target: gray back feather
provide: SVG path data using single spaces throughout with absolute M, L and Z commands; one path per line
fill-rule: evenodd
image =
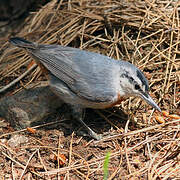
M 58 46 L 59 45 L 40 45 L 38 49 L 33 49 L 29 51 L 36 59 L 41 61 L 48 70 L 54 75 L 60 79 L 74 92 L 79 96 L 83 97 L 92 101 L 96 101 L 102 102 L 107 101 L 111 101 L 117 96 L 117 92 L 116 85 L 119 75 L 119 66 L 117 66 L 117 61 L 113 60 L 106 56 L 95 53 L 84 51 L 74 48 Z

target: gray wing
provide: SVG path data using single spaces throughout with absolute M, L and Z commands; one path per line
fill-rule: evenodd
M 39 49 L 33 50 L 30 52 L 34 58 L 41 61 L 46 68 L 54 75 L 58 78 L 62 80 L 68 86 L 70 90 L 77 94 L 79 96 L 89 100 L 89 101 L 100 102 L 112 102 L 117 96 L 117 92 L 115 87 L 116 79 L 117 81 L 116 61 L 109 58 L 105 56 L 95 53 L 84 51 L 74 48 L 58 46 L 59 45 L 40 45 Z
M 77 77 L 73 72 L 72 66 L 73 68 L 73 62 L 71 59 L 72 55 L 72 51 L 66 52 L 64 47 L 55 45 L 39 45 L 39 48 L 35 49 L 28 49 L 28 51 L 32 56 L 34 58 L 39 61 L 54 75 L 59 78 L 66 83 L 70 85 L 71 83 L 72 85 Z

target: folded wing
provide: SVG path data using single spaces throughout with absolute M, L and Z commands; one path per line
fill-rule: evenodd
M 98 102 L 113 102 L 117 97 L 117 92 L 114 83 L 117 78 L 111 76 L 116 76 L 117 72 L 116 73 L 117 68 L 115 68 L 115 61 L 105 56 L 95 53 L 84 51 L 74 48 L 58 46 L 59 45 L 39 45 L 39 48 L 35 49 L 30 49 L 29 51 L 32 56 L 36 59 L 41 61 L 46 68 L 54 75 L 58 78 L 62 80 L 69 88 L 72 91 L 82 98 L 88 99 L 89 101 Z

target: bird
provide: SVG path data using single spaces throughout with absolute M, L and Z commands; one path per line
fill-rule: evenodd
M 89 136 L 97 140 L 101 139 L 103 137 L 91 129 L 83 120 L 83 113 L 86 108 L 99 109 L 103 109 L 112 107 L 117 104 L 121 103 L 121 101 L 129 97 L 139 97 L 146 101 L 147 103 L 160 112 L 162 111 L 149 94 L 149 86 L 148 81 L 142 71 L 134 65 L 124 60 L 116 60 L 104 55 L 97 53 L 70 47 L 53 44 L 40 44 L 26 40 L 20 37 L 12 37 L 8 41 L 15 46 L 25 49 L 28 53 L 37 63 L 40 66 L 47 72 L 44 72 L 48 75 L 49 85 L 52 91 L 65 103 L 70 105 L 75 119 L 77 120 L 87 129 Z

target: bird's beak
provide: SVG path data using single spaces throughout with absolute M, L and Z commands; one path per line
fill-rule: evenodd
M 149 94 L 142 94 L 142 96 L 141 96 L 147 103 L 160 112 L 162 112 L 158 105 L 156 104 Z

